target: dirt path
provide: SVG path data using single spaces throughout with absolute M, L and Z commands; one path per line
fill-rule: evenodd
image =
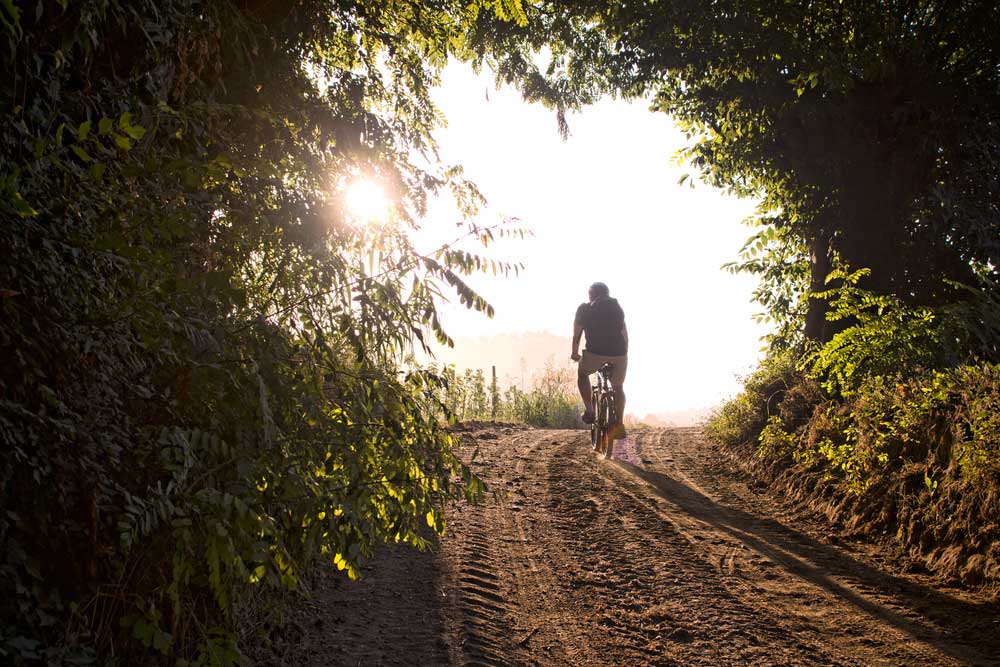
M 589 449 L 586 435 L 578 431 L 544 431 L 495 428 L 472 434 L 480 449 L 478 470 L 496 493 L 486 504 L 453 508 L 447 534 L 434 555 L 397 550 L 380 557 L 361 586 L 346 584 L 334 575 L 323 580 L 311 607 L 321 622 L 303 620 L 296 665 L 1000 665 L 1000 610 L 996 602 L 933 586 L 928 582 L 879 567 L 879 549 L 846 544 L 825 536 L 826 529 L 728 473 L 697 428 L 634 432 L 628 462 L 604 460 Z

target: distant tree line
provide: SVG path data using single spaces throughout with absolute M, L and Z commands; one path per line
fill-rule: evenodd
M 576 386 L 576 377 L 570 370 L 549 363 L 532 380 L 531 386 L 527 391 L 514 384 L 508 384 L 505 388 L 493 382 L 481 369 L 457 371 L 454 366 L 445 366 L 437 371 L 443 381 L 438 399 L 442 413 L 459 421 L 477 421 L 494 420 L 504 422 L 520 423 L 542 428 L 576 428 L 580 426 L 579 417 L 583 409 Z

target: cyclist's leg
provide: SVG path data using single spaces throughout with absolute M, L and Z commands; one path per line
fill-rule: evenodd
M 623 387 L 625 378 L 627 371 L 627 356 L 622 356 L 614 361 L 611 381 L 612 389 L 614 393 L 619 433 L 618 437 L 624 437 L 624 421 L 626 397 Z
M 599 360 L 593 355 L 586 351 L 584 351 L 578 365 L 578 388 L 585 407 L 585 411 L 582 420 L 586 423 L 592 423 L 594 418 L 594 412 L 595 408 L 592 397 L 592 389 L 590 381 L 590 375 L 597 371 L 600 366 Z
M 592 387 L 589 378 L 590 374 L 585 372 L 581 359 L 578 369 L 578 387 L 585 409 L 585 415 L 590 415 L 591 417 L 594 413 L 594 409 L 592 393 Z M 588 421 L 585 416 L 584 421 Z
M 625 438 L 627 434 L 624 424 L 624 418 L 625 396 L 623 388 L 619 387 L 614 390 L 616 413 L 615 423 L 610 428 L 613 439 L 617 440 Z
M 597 450 L 600 446 L 602 436 L 600 426 L 596 417 L 596 408 L 599 397 L 599 393 L 597 387 L 592 387 L 591 402 L 595 409 L 594 416 L 590 423 L 591 437 L 591 445 L 593 449 Z

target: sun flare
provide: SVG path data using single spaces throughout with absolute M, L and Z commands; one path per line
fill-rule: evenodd
M 388 216 L 389 203 L 383 190 L 378 184 L 371 180 L 362 178 L 354 181 L 348 186 L 345 192 L 345 199 L 348 211 L 361 222 L 382 221 Z

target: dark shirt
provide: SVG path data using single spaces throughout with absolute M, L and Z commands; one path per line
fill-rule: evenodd
M 575 323 L 583 328 L 586 338 L 586 345 L 585 350 L 595 354 L 607 356 L 622 356 L 627 354 L 627 341 L 622 331 L 624 327 L 624 312 L 615 298 L 602 298 L 590 303 L 583 303 L 578 307 L 575 317 Z

